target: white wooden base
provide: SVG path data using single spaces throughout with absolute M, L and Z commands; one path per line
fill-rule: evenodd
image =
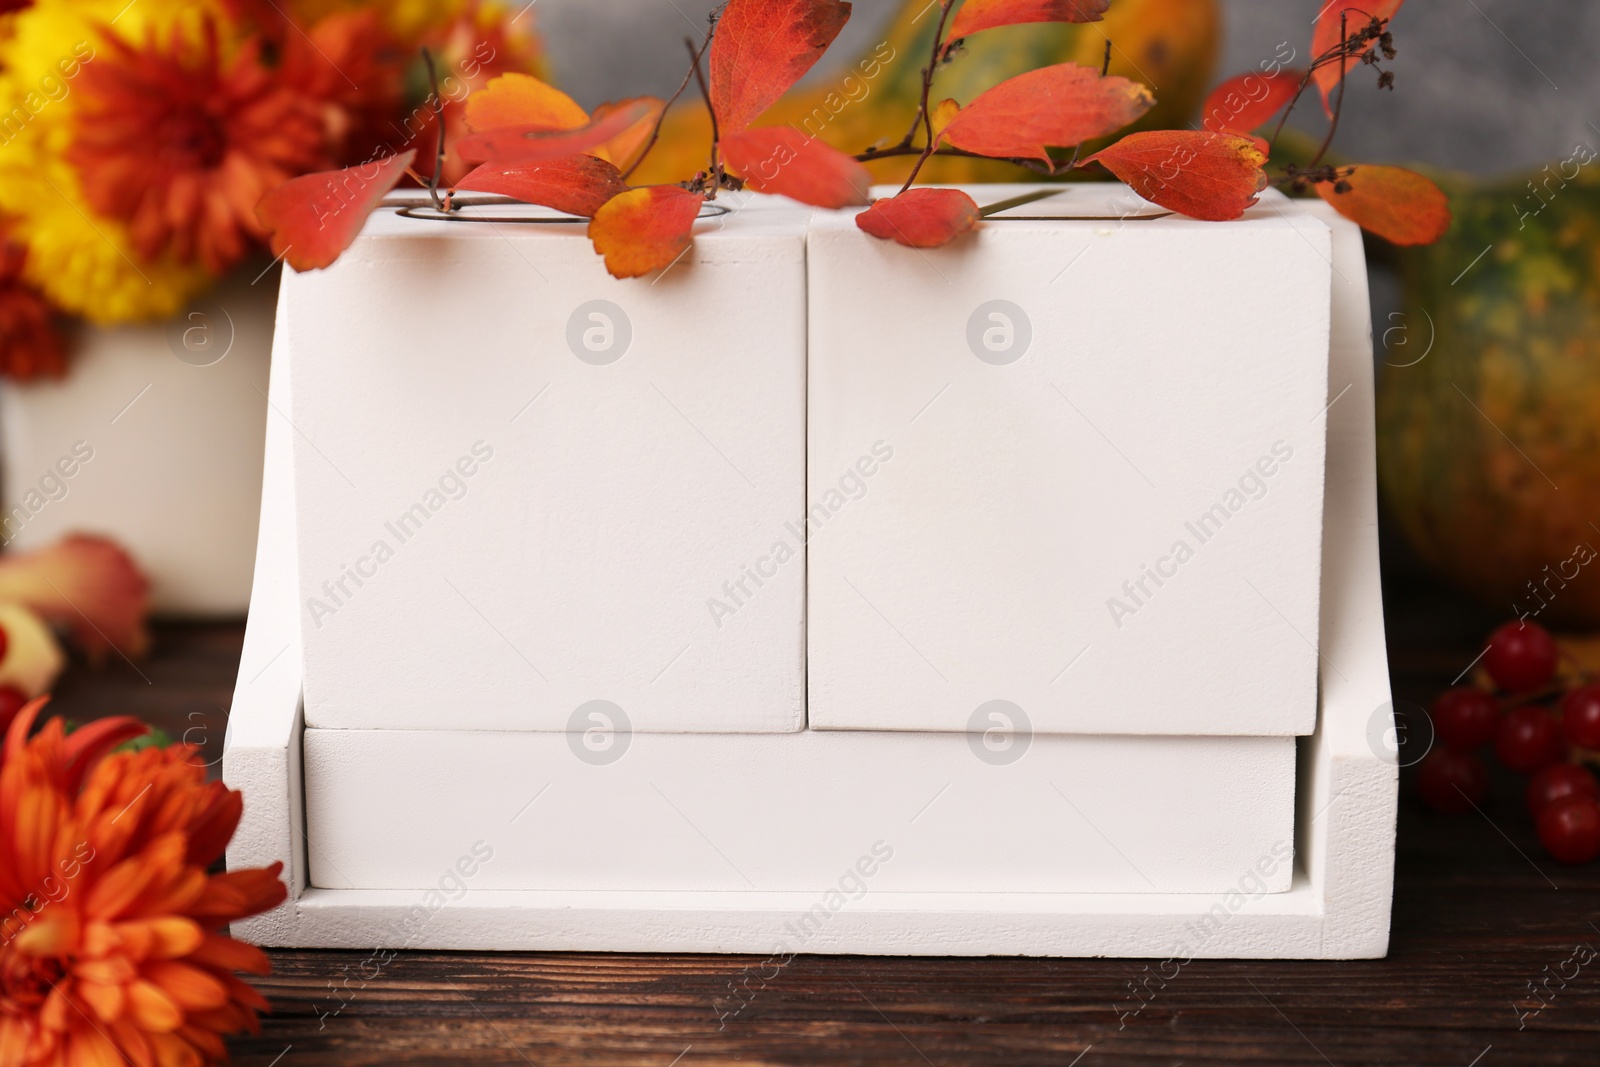
M 340 856 L 306 833 L 293 500 L 287 426 L 270 423 L 261 541 L 252 610 L 224 763 L 225 780 L 246 793 L 246 814 L 227 856 L 233 868 L 284 861 L 291 897 L 273 912 L 237 925 L 236 934 L 267 945 L 356 948 L 514 949 L 790 953 L 1104 955 L 1153 957 L 1361 958 L 1385 953 L 1392 887 L 1397 768 L 1381 742 L 1390 702 L 1377 559 L 1370 326 L 1359 233 L 1315 204 L 1334 233 L 1334 333 L 1332 346 L 1320 650 L 1323 667 L 1317 732 L 1300 740 L 1294 878 L 1288 892 L 1256 894 L 1246 886 L 1209 893 L 897 892 L 875 887 L 837 904 L 824 891 L 554 889 L 539 891 L 478 888 L 493 865 L 465 834 L 457 860 L 427 889 L 311 889 L 309 857 L 336 869 Z M 288 402 L 282 364 L 274 367 L 274 402 Z M 841 874 L 858 846 L 841 842 Z M 866 833 L 859 850 L 868 853 L 877 835 Z

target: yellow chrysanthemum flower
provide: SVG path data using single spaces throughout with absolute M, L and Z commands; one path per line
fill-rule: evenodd
M 142 261 L 135 256 L 124 225 L 94 214 L 83 201 L 76 173 L 62 158 L 72 135 L 75 77 L 103 50 L 102 26 L 130 40 L 143 40 L 150 31 L 165 32 L 178 20 L 198 20 L 214 5 L 162 0 L 143 0 L 130 6 L 123 0 L 42 0 L 11 18 L 0 44 L 0 213 L 12 220 L 11 233 L 29 246 L 25 278 L 63 310 L 103 324 L 170 316 L 210 279 L 202 269 L 165 260 Z
M 166 317 L 179 312 L 188 299 L 213 280 L 199 265 L 180 266 L 167 259 L 140 262 L 135 256 L 125 226 L 113 220 L 92 217 L 81 199 L 75 171 L 57 153 L 37 149 L 18 139 L 0 149 L 0 211 L 13 219 L 12 233 L 29 247 L 24 277 L 59 309 L 103 325 Z

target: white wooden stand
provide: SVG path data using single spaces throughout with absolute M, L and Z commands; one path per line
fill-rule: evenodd
M 341 846 L 307 825 L 295 515 L 290 426 L 269 422 L 261 535 L 250 620 L 225 752 L 224 778 L 247 797 L 244 818 L 227 856 L 233 868 L 283 861 L 291 895 L 279 909 L 235 926 L 237 935 L 267 945 L 297 947 L 591 950 L 756 953 L 990 954 L 1152 957 L 1362 958 L 1382 955 L 1387 947 L 1397 789 L 1396 764 L 1383 745 L 1390 700 L 1377 555 L 1370 318 L 1359 232 L 1318 203 L 1292 209 L 1321 219 L 1333 232 L 1333 289 L 1320 635 L 1321 676 L 1317 730 L 1298 742 L 1293 873 L 1287 891 L 1251 892 L 1253 868 L 1245 863 L 1213 892 L 1028 892 L 1026 885 L 935 891 L 881 881 L 835 905 L 826 890 L 765 890 L 741 883 L 717 889 L 614 885 L 606 888 L 490 889 L 475 834 L 463 829 L 459 861 L 441 869 L 437 888 L 343 889 L 312 886 L 337 882 Z M 943 759 L 942 747 L 917 734 L 835 734 L 829 745 L 894 746 L 898 765 Z M 842 873 L 861 852 L 865 871 L 877 833 L 864 824 L 861 839 L 839 842 Z M 286 368 L 282 360 L 273 367 L 272 397 L 291 416 Z M 639 778 L 662 766 L 641 758 L 608 769 Z M 765 773 L 804 777 L 815 768 L 777 761 Z M 426 757 L 392 771 L 412 784 Z M 318 760 L 339 759 L 339 752 L 318 740 Z M 775 832 L 772 849 L 791 845 Z

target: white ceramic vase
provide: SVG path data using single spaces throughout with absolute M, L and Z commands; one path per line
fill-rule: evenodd
M 84 327 L 75 338 L 69 374 L 61 381 L 5 386 L 0 392 L 1 539 L 8 549 L 27 549 L 76 531 L 105 535 L 126 546 L 152 581 L 153 609 L 162 615 L 195 618 L 241 615 L 247 610 L 258 524 L 269 367 L 278 276 L 275 270 L 252 285 L 249 276 L 226 280 L 169 322 L 110 328 Z

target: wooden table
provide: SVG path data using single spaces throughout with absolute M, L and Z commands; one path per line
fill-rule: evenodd
M 1144 960 L 797 958 L 738 1011 L 731 985 L 755 959 L 743 957 L 406 953 L 368 981 L 360 976 L 365 953 L 294 951 L 272 952 L 276 973 L 260 984 L 276 1006 L 260 1037 L 235 1042 L 237 1062 L 264 1067 L 384 1064 L 608 1065 L 785 1064 L 1031 1065 L 1376 1064 L 1499 1067 L 1508 1064 L 1600 1064 L 1600 958 L 1573 974 L 1575 945 L 1600 946 L 1600 864 L 1570 870 L 1542 856 L 1512 777 L 1500 779 L 1486 817 L 1443 818 L 1421 808 L 1408 792 L 1402 805 L 1393 935 L 1388 959 L 1362 962 L 1193 962 L 1141 1003 L 1130 988 L 1147 974 Z M 97 675 L 75 667 L 59 690 L 59 710 L 80 719 L 111 713 L 136 713 L 219 756 L 243 630 L 239 625 L 159 627 L 155 653 L 136 669 L 120 663 Z M 1425 702 L 1472 660 L 1497 617 L 1406 579 L 1389 589 L 1391 658 L 1397 697 Z M 1542 1011 L 1529 985 L 1549 980 Z

